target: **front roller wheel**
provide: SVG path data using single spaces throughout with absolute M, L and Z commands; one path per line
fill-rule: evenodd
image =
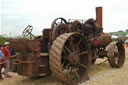
M 125 52 L 123 44 L 120 42 L 113 42 L 109 44 L 108 49 L 107 55 L 109 63 L 111 67 L 119 68 L 122 67 L 125 61 Z
M 90 48 L 88 43 L 86 39 L 81 35 L 77 33 L 65 33 L 63 34 L 56 38 L 56 39 L 53 43 L 50 50 L 50 68 L 52 73 L 56 78 L 57 79 L 64 83 L 68 84 L 69 85 L 77 85 L 77 84 L 82 82 L 88 78 L 88 70 L 90 63 Z

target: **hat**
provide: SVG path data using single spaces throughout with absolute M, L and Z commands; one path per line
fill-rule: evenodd
M 5 42 L 4 45 L 6 45 L 11 44 L 9 42 Z

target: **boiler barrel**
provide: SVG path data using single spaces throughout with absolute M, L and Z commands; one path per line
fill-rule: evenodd
M 111 40 L 111 36 L 108 34 L 104 33 L 101 33 L 97 34 L 94 38 L 90 40 L 91 42 L 91 47 L 105 47 L 109 44 Z

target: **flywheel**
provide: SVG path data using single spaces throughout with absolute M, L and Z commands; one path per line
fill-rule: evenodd
M 80 34 L 76 33 L 65 33 L 61 35 L 56 38 L 53 43 L 50 50 L 50 68 L 52 73 L 56 78 L 57 79 L 64 83 L 68 84 L 69 85 L 77 85 L 77 84 L 82 82 L 85 81 L 88 77 L 88 71 L 90 63 L 90 55 L 91 55 L 90 51 L 90 47 L 86 38 Z
M 82 24 L 78 21 L 74 21 L 71 25 L 71 29 L 70 27 L 71 30 L 69 31 L 74 32 L 83 33 L 84 29 L 83 31 L 83 27 Z
M 65 19 L 61 17 L 58 18 L 57 18 L 52 22 L 51 26 L 51 30 L 54 30 L 56 27 L 57 26 L 60 24 L 67 24 L 67 23 L 66 19 Z
M 64 33 L 68 33 L 69 31 L 69 26 L 66 24 L 60 24 L 55 28 L 53 29 L 52 36 L 52 42 L 60 35 Z

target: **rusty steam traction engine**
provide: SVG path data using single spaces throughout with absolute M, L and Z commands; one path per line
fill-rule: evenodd
M 96 20 L 92 19 L 89 19 L 84 22 L 85 21 L 77 20 L 69 20 L 68 22 L 63 18 L 58 18 L 54 20 L 51 26 L 51 28 L 43 30 L 43 35 L 41 36 L 36 37 L 31 33 L 32 29 L 32 25 L 28 25 L 23 32 L 23 35 L 26 36 L 30 35 L 30 36 L 35 38 L 33 39 L 22 39 L 12 40 L 11 43 L 12 47 L 16 50 L 17 54 L 16 53 L 15 57 L 10 58 L 11 62 L 11 67 L 12 71 L 16 72 L 20 75 L 32 77 L 43 76 L 47 76 L 53 74 L 57 80 L 61 81 L 63 83 L 71 85 L 76 85 L 88 79 L 88 70 L 90 65 L 95 63 L 96 59 L 98 58 L 102 58 L 107 57 L 110 65 L 111 65 L 111 67 L 119 68 L 123 66 L 125 59 L 125 53 L 122 41 L 112 42 L 111 41 L 111 37 L 107 34 L 103 32 L 102 23 L 102 7 L 97 7 L 96 10 Z

